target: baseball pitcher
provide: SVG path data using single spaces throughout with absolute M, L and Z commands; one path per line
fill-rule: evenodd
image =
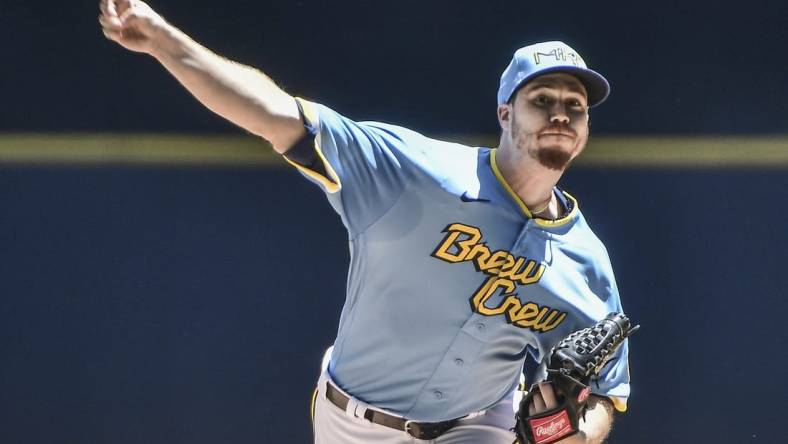
M 472 147 L 436 140 L 402 127 L 378 122 L 357 121 L 312 100 L 290 96 L 259 70 L 224 59 L 194 41 L 140 0 L 101 0 L 99 21 L 105 36 L 127 49 L 152 56 L 206 107 L 246 130 L 267 140 L 292 166 L 322 190 L 347 229 L 351 256 L 346 296 L 337 334 L 318 380 L 313 406 L 315 443 L 502 443 L 523 442 L 600 443 L 608 435 L 615 410 L 625 412 L 629 389 L 627 330 L 615 330 L 605 319 L 623 311 L 607 251 L 589 227 L 577 199 L 556 185 L 571 161 L 583 151 L 589 136 L 589 109 L 605 101 L 610 89 L 605 77 L 590 69 L 574 48 L 557 41 L 538 43 L 518 49 L 501 76 L 495 110 L 501 131 L 498 148 Z M 540 364 L 527 378 L 532 386 L 515 416 L 514 398 L 525 360 Z M 557 349 L 569 368 L 589 366 L 594 371 L 564 372 L 581 385 L 568 384 L 551 364 Z

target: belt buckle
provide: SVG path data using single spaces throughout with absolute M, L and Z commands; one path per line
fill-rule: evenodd
M 404 425 L 404 429 L 405 433 L 411 437 L 418 439 L 420 439 L 420 437 L 415 435 L 411 432 L 411 424 L 417 421 L 410 420 L 406 420 Z

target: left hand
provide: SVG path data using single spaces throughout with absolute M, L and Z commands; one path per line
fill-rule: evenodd
M 538 391 L 534 395 L 528 407 L 528 412 L 529 416 L 554 408 L 558 405 L 555 391 L 550 383 L 546 382 L 538 383 Z M 587 442 L 585 433 L 581 430 L 575 434 L 566 438 L 556 441 L 555 444 L 584 444 Z

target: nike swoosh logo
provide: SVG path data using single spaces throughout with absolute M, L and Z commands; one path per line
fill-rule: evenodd
M 473 198 L 468 196 L 468 192 L 466 190 L 460 197 L 460 199 L 464 202 L 490 202 L 490 200 L 489 199 L 479 198 Z

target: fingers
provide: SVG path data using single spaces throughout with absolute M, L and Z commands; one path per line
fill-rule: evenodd
M 130 0 L 101 0 L 99 6 L 101 13 L 98 19 L 104 35 L 111 40 L 120 41 L 123 37 L 123 33 L 124 29 L 132 25 L 138 18 L 135 14 L 136 10 L 132 8 Z
M 118 32 L 122 29 L 122 25 L 120 21 L 117 17 L 108 17 L 104 15 L 100 15 L 98 19 L 101 25 L 103 30 L 109 31 Z
M 545 407 L 547 409 L 555 408 L 558 404 L 553 388 L 551 384 L 547 382 L 543 382 L 539 384 L 540 392 L 544 401 Z
M 99 7 L 102 14 L 103 15 L 108 18 L 118 18 L 122 21 L 123 17 L 131 13 L 136 9 L 132 7 L 132 3 L 127 0 L 100 0 Z
M 136 10 L 132 8 L 128 8 L 119 18 L 120 22 L 125 26 L 132 24 L 134 21 L 138 19 L 138 17 L 136 14 Z
M 542 382 L 531 388 L 535 393 L 528 407 L 529 415 L 533 415 L 556 407 L 558 404 L 554 390 L 551 384 L 547 382 Z
M 100 0 L 99 7 L 102 14 L 111 17 L 117 17 L 117 10 L 115 4 L 115 0 Z
M 130 0 L 108 0 L 115 3 L 115 5 L 116 11 L 118 15 L 123 15 L 127 10 L 131 9 L 132 3 Z
M 529 415 L 533 415 L 541 412 L 545 410 L 545 403 L 539 390 L 539 388 L 532 388 L 537 391 L 532 398 L 531 402 L 528 407 Z
M 116 13 L 114 4 L 115 0 L 101 0 L 99 5 L 101 13 L 99 17 L 99 22 L 101 25 L 103 30 L 111 31 L 115 32 L 119 30 L 122 25 Z
M 122 34 L 118 31 L 113 31 L 106 29 L 102 29 L 102 32 L 104 36 L 108 39 L 118 42 L 123 39 L 122 38 Z

